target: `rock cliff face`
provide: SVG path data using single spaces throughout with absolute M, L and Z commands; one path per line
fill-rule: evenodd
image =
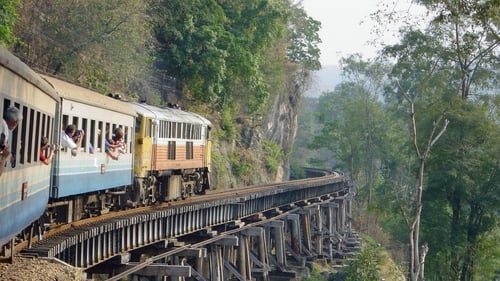
M 296 87 L 289 87 L 293 89 L 286 94 L 276 95 L 270 103 L 266 112 L 263 116 L 248 118 L 241 118 L 237 121 L 238 125 L 236 129 L 238 133 L 236 140 L 229 142 L 219 139 L 214 139 L 212 151 L 213 157 L 211 184 L 219 189 L 232 188 L 263 183 L 277 182 L 289 179 L 290 169 L 289 157 L 297 132 L 297 117 L 301 98 L 301 94 Z
M 276 97 L 272 106 L 269 111 L 265 122 L 263 128 L 266 138 L 275 142 L 280 146 L 285 156 L 281 164 L 278 172 L 275 176 L 275 181 L 281 181 L 289 179 L 290 170 L 289 155 L 295 140 L 297 132 L 297 119 L 300 101 L 301 96 L 299 92 L 295 91 L 285 96 L 278 96 Z

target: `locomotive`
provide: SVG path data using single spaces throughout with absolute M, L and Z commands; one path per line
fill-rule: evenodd
M 210 188 L 209 177 L 211 158 L 210 121 L 200 115 L 171 107 L 158 107 L 144 103 L 123 101 L 34 71 L 5 49 L 0 48 L 0 85 L 2 110 L 14 105 L 21 111 L 23 117 L 16 128 L 11 131 L 9 142 L 13 159 L 0 176 L 0 247 L 35 222 L 44 223 L 69 223 L 115 210 L 186 198 L 195 194 L 203 194 Z M 60 145 L 62 132 L 70 124 L 74 124 L 82 133 L 81 143 L 76 152 Z M 112 159 L 106 152 L 106 141 L 118 127 L 123 133 L 124 150 L 120 150 L 118 160 Z M 41 137 L 46 137 L 58 147 L 51 165 L 43 165 L 39 159 Z

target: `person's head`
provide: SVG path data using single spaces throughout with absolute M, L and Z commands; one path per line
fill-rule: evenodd
M 116 128 L 115 129 L 113 133 L 113 139 L 116 141 L 123 139 L 124 134 L 122 129 L 118 127 Z
M 46 148 L 49 144 L 49 141 L 47 137 L 43 136 L 41 139 L 41 143 L 40 145 L 42 149 L 42 150 Z
M 65 132 L 68 136 L 72 137 L 76 131 L 76 126 L 74 124 L 70 124 L 66 126 Z
M 11 106 L 4 112 L 4 116 L 3 117 L 8 126 L 9 130 L 13 130 L 23 118 L 21 113 L 17 107 Z

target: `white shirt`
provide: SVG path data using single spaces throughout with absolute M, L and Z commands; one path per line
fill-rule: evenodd
M 68 136 L 65 132 L 66 131 L 62 131 L 61 136 L 61 146 L 63 147 L 67 147 L 71 150 L 72 150 L 78 147 L 77 146 L 71 137 Z
M 7 124 L 5 120 L 3 118 L 2 120 L 0 130 L 0 139 L 2 134 L 5 136 L 3 145 L 7 145 L 8 144 L 9 136 L 9 129 Z M 2 145 L 1 143 L 0 145 Z

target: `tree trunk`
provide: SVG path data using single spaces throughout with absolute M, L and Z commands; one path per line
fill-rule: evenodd
M 410 280 L 413 281 L 424 280 L 420 278 L 424 276 L 424 275 L 422 266 L 424 262 L 427 251 L 426 247 L 422 249 L 422 254 L 420 251 L 420 243 L 419 238 L 420 224 L 422 205 L 423 181 L 424 177 L 425 159 L 420 159 L 419 164 L 419 169 L 416 187 L 415 210 L 414 219 L 410 228 L 410 268 Z
M 458 241 L 459 241 L 460 222 L 460 214 L 461 206 L 460 197 L 455 189 L 451 195 L 450 194 L 449 200 L 452 210 L 452 216 L 450 236 L 450 264 L 448 281 L 454 281 L 459 280 L 460 272 L 460 254 L 458 249 L 459 247 Z

